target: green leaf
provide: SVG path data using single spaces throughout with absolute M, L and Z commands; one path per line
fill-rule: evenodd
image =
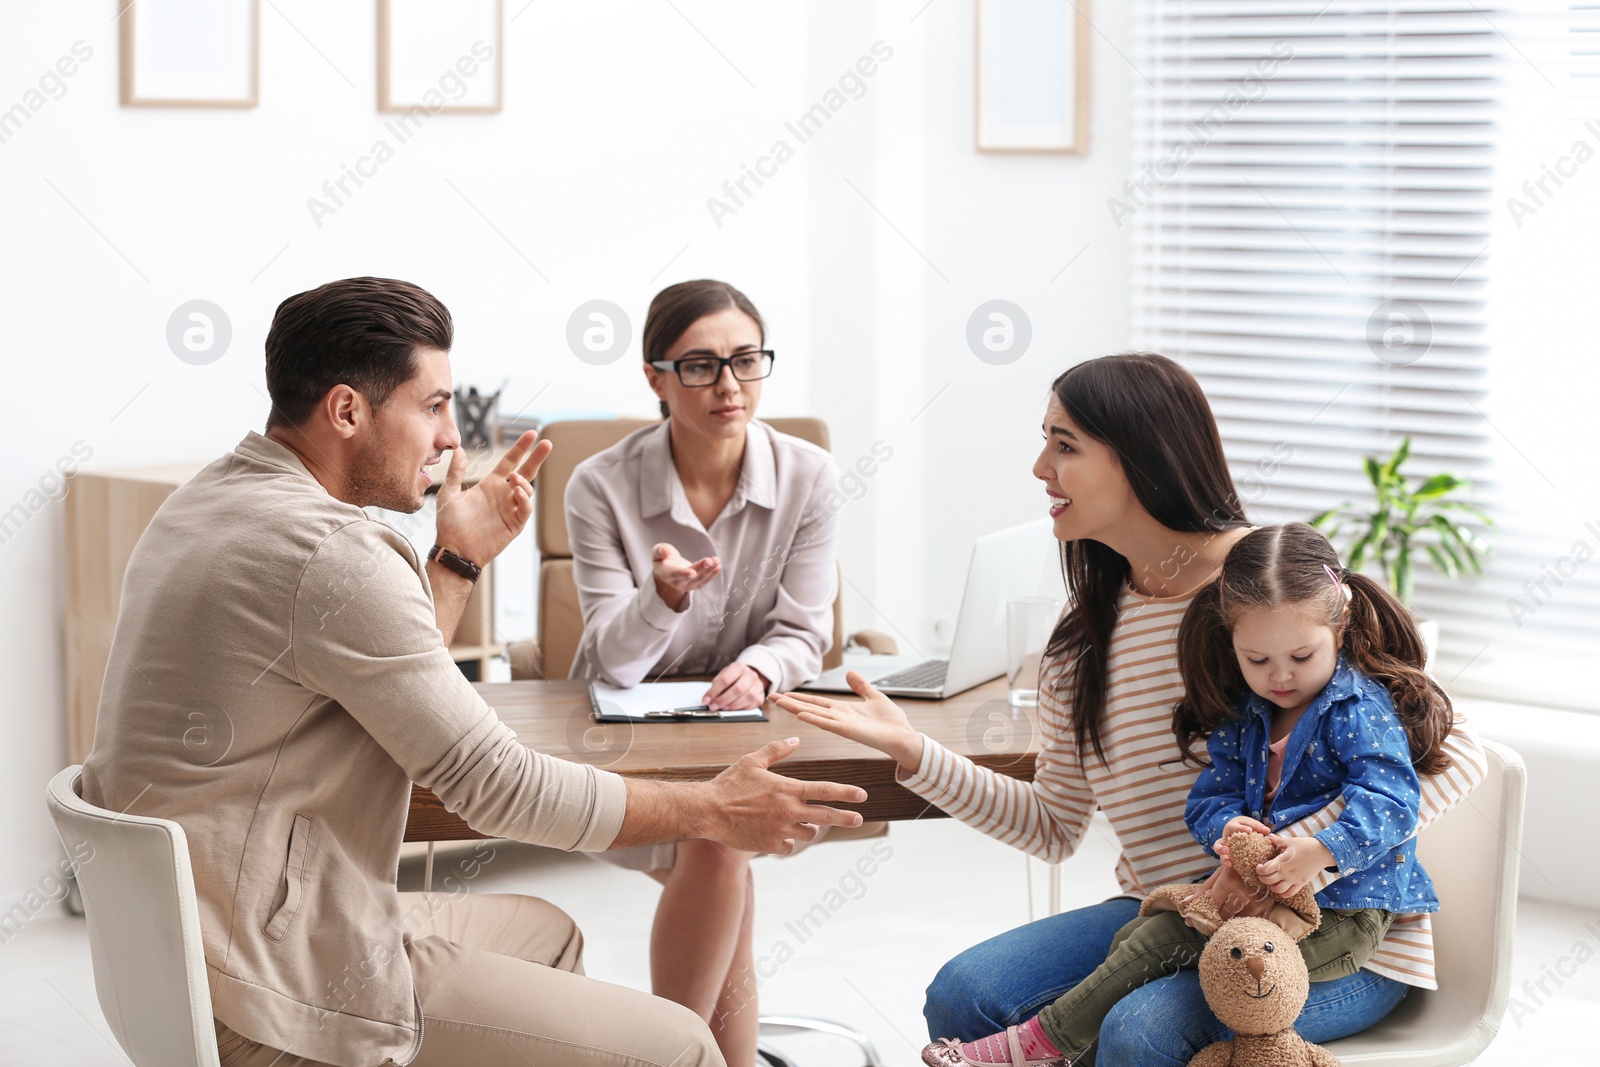
M 1427 545 L 1426 549 L 1436 568 L 1448 577 L 1455 578 L 1459 576 L 1459 566 L 1437 545 Z
M 1408 434 L 1401 443 L 1385 466 L 1385 473 L 1392 477 L 1398 474 L 1399 469 L 1409 456 L 1411 448 L 1411 438 Z
M 1492 518 L 1469 502 L 1457 500 L 1439 501 L 1435 506 L 1438 509 L 1447 509 L 1463 511 L 1474 518 L 1483 525 L 1494 526 L 1495 524 Z
M 1396 569 L 1395 592 L 1402 604 L 1409 605 L 1411 601 L 1413 589 L 1413 577 L 1411 560 L 1409 554 L 1404 554 L 1396 562 Z
M 1366 532 L 1356 539 L 1350 548 L 1348 568 L 1352 570 L 1360 570 L 1366 562 L 1368 553 L 1373 546 L 1376 536 L 1376 530 L 1370 526 Z
M 1437 525 L 1447 547 L 1452 540 L 1464 555 L 1471 569 L 1478 574 L 1483 573 L 1479 557 L 1487 552 L 1488 546 L 1469 530 L 1451 523 L 1441 515 L 1437 519 Z
M 1372 515 L 1371 531 L 1375 547 L 1380 547 L 1388 539 L 1391 526 L 1390 516 L 1387 511 L 1381 511 Z
M 1455 578 L 1460 576 L 1465 569 L 1460 556 L 1448 538 L 1442 537 L 1439 544 L 1429 546 L 1430 553 L 1437 551 L 1447 557 L 1452 563 L 1452 567 L 1441 567 L 1440 569 L 1450 577 Z
M 1441 473 L 1426 479 L 1412 494 L 1416 500 L 1430 500 L 1452 492 L 1469 484 L 1466 480 L 1453 474 Z
M 1381 494 L 1384 483 L 1383 469 L 1374 457 L 1364 457 L 1363 461 L 1367 477 L 1376 490 Z

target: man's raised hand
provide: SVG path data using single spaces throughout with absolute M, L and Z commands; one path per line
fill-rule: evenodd
M 480 567 L 493 559 L 522 531 L 532 513 L 532 481 L 553 447 L 550 442 L 538 440 L 538 432 L 529 430 L 516 441 L 495 466 L 491 473 L 469 488 L 462 489 L 467 463 L 465 449 L 454 448 L 446 477 L 437 494 L 437 543 Z

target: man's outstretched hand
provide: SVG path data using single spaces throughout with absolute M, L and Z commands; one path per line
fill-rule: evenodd
M 741 850 L 787 856 L 799 841 L 811 842 L 821 825 L 858 826 L 863 820 L 858 813 L 825 806 L 829 802 L 860 803 L 867 799 L 866 791 L 856 786 L 792 779 L 771 771 L 771 766 L 793 754 L 800 747 L 798 738 L 772 742 L 740 758 L 709 783 L 710 795 L 706 818 L 708 823 L 698 835 Z

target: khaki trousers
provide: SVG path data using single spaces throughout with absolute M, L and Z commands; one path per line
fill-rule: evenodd
M 612 1067 L 726 1067 L 706 1023 L 687 1008 L 648 994 L 584 977 L 581 964 L 582 935 L 568 915 L 544 900 L 520 895 L 471 894 L 453 898 L 440 894 L 400 893 L 401 914 L 432 915 L 413 922 L 412 968 L 424 1015 L 424 1043 L 411 1067 L 479 1067 L 490 1064 L 545 1065 L 591 1064 Z M 215 1020 L 222 1067 L 325 1067 L 319 1063 L 261 1046 Z

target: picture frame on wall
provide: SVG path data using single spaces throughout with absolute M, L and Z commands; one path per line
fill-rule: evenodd
M 128 0 L 120 16 L 120 102 L 125 107 L 217 107 L 250 108 L 258 105 L 259 83 L 259 0 Z
M 410 112 L 420 108 L 429 112 L 492 113 L 501 111 L 503 82 L 503 0 L 378 0 L 378 109 L 382 112 Z
M 1087 151 L 1089 44 L 1088 0 L 976 0 L 976 146 L 979 151 L 1081 153 Z

